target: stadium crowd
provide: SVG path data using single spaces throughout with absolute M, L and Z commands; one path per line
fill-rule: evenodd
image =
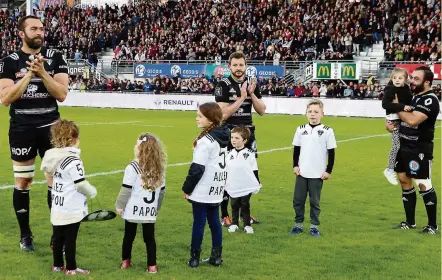
M 157 76 L 156 78 L 134 81 L 127 79 L 121 80 L 117 78 L 105 80 L 72 78 L 70 84 L 70 90 L 79 91 L 130 92 L 144 94 L 165 94 L 169 93 L 192 94 L 213 94 L 217 83 L 221 79 L 213 77 L 208 79 L 203 76 L 189 79 L 183 79 L 176 77 L 172 78 L 164 76 L 163 77 Z M 269 79 L 259 79 L 258 82 L 261 90 L 261 94 L 265 96 L 282 96 L 298 98 L 303 97 L 345 98 L 356 99 L 382 99 L 383 93 L 383 88 L 372 76 L 360 84 L 355 81 L 348 81 L 347 85 L 341 81 L 333 80 L 311 81 L 305 85 L 301 83 L 287 85 L 283 79 L 276 77 Z M 440 100 L 441 98 L 441 86 L 439 84 L 432 87 Z
M 44 23 L 46 28 L 45 45 L 62 50 L 67 58 L 76 60 L 85 59 L 95 66 L 102 51 L 112 48 L 116 60 L 224 60 L 234 51 L 241 50 L 252 60 L 271 60 L 275 63 L 281 61 L 332 60 L 351 59 L 361 51 L 380 41 L 384 41 L 385 60 L 410 61 L 424 60 L 433 61 L 441 59 L 440 24 L 440 3 L 433 0 L 421 1 L 399 0 L 389 4 L 385 1 L 370 0 L 352 1 L 335 0 L 253 1 L 240 0 L 228 1 L 169 1 L 162 5 L 154 1 L 142 1 L 133 7 L 123 6 L 88 7 L 83 9 L 63 6 L 45 8 Z M 140 81 L 121 80 L 117 78 L 84 80 L 72 77 L 71 89 L 77 90 L 130 91 L 161 93 L 177 92 L 194 93 L 212 93 L 218 79 L 200 77 L 189 79 L 162 77 Z M 291 96 L 315 96 L 369 98 L 377 98 L 383 90 L 376 84 L 336 84 L 337 80 L 326 84 L 288 85 L 274 78 L 260 83 L 263 94 Z M 20 40 L 17 35 L 17 21 L 24 13 L 11 13 L 0 10 L 0 58 L 7 56 L 19 46 Z
M 385 60 L 392 61 L 441 61 L 441 10 L 440 1 L 431 0 L 425 1 L 418 1 L 402 0 L 393 5 L 391 10 L 393 25 L 392 32 L 392 36 L 385 36 L 384 41 Z
M 437 22 L 438 16 L 429 21 L 431 16 L 437 14 L 437 5 L 434 0 L 431 8 L 425 8 L 417 1 L 404 0 L 407 8 L 413 11 L 416 9 L 420 12 L 412 17 L 399 16 L 394 23 L 385 11 L 389 9 L 393 12 L 397 5 L 389 8 L 385 1 L 368 0 L 358 1 L 328 0 L 314 1 L 295 1 L 290 5 L 285 1 L 247 1 L 243 0 L 225 1 L 187 1 L 170 1 L 163 5 L 149 1 L 143 1 L 132 7 L 123 6 L 119 8 L 114 6 L 80 8 L 58 7 L 49 7 L 45 9 L 44 20 L 46 28 L 46 45 L 63 50 L 67 57 L 74 59 L 88 59 L 92 63 L 100 52 L 108 48 L 113 48 L 116 59 L 141 60 L 213 60 L 218 56 L 225 60 L 232 51 L 241 50 L 252 60 L 277 60 L 300 61 L 316 59 L 350 59 L 361 50 L 387 37 L 394 32 L 398 37 L 402 30 L 398 26 L 410 29 L 419 36 L 411 36 L 413 44 L 417 43 L 416 37 L 426 36 L 428 31 L 430 38 L 424 41 L 430 46 L 440 32 L 440 20 L 422 33 L 418 30 L 419 25 Z M 19 43 L 16 24 L 21 15 L 0 11 L 0 26 L 4 27 L 0 35 L 2 51 L 1 58 L 15 49 Z M 247 2 L 256 2 L 254 6 Z M 405 43 L 410 40 L 406 36 Z

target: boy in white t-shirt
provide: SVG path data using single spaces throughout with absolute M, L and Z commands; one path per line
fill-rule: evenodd
M 227 231 L 231 232 L 235 232 L 239 230 L 239 214 L 241 211 L 241 216 L 244 222 L 244 231 L 249 234 L 253 234 L 255 230 L 251 227 L 250 208 L 250 199 L 252 194 L 257 194 L 262 186 L 260 183 L 258 173 L 258 167 L 254 151 L 245 147 L 245 145 L 250 138 L 251 134 L 250 130 L 244 126 L 233 127 L 231 134 L 231 143 L 234 148 L 229 152 L 227 162 L 227 171 L 226 190 L 231 198 L 232 216 L 232 223 Z
M 306 115 L 309 123 L 298 127 L 295 133 L 293 141 L 294 148 L 293 159 L 293 164 L 294 172 L 297 176 L 294 193 L 293 206 L 296 214 L 295 221 L 295 225 L 289 234 L 299 234 L 303 232 L 303 225 L 306 199 L 308 192 L 310 197 L 310 217 L 311 221 L 310 232 L 310 236 L 319 237 L 320 233 L 318 229 L 319 223 L 320 205 L 320 197 L 323 181 L 328 179 L 332 171 L 334 165 L 336 142 L 333 129 L 321 124 L 321 120 L 324 115 L 323 110 L 323 103 L 317 99 L 313 99 L 308 103 Z

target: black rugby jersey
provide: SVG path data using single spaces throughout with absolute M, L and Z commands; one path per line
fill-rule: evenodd
M 22 96 L 10 105 L 10 128 L 16 130 L 22 130 L 28 128 L 34 128 L 48 125 L 52 123 L 60 117 L 58 110 L 58 105 L 56 99 L 49 94 L 41 79 L 35 76 L 31 81 Z M 27 66 L 26 61 L 29 61 L 30 54 L 24 53 L 21 49 L 4 58 L 0 63 L 0 79 L 10 79 L 17 83 L 27 72 Z M 47 60 L 44 64 L 46 70 L 52 78 L 57 73 L 68 73 L 67 61 L 65 60 L 60 52 L 42 47 L 40 53 Z
M 430 158 L 431 160 L 433 157 L 433 143 L 436 120 L 440 110 L 440 105 L 437 96 L 430 90 L 425 93 L 413 96 L 410 106 L 414 107 L 414 110 L 425 114 L 428 118 L 417 126 L 411 126 L 403 121 L 401 122 L 399 130 L 400 138 L 400 148 L 402 151 L 414 153 L 421 153 Z
M 215 102 L 223 102 L 227 103 L 232 104 L 241 96 L 241 87 L 243 82 L 239 83 L 232 78 L 232 75 L 227 78 L 223 78 L 217 85 L 215 89 Z M 226 120 L 226 124 L 231 125 L 242 125 L 251 126 L 253 125 L 252 114 L 252 101 L 249 95 L 245 100 L 235 113 L 234 113 Z M 257 98 L 261 99 L 262 97 L 260 93 L 259 85 L 257 85 L 254 92 Z M 243 81 L 246 82 L 247 80 Z

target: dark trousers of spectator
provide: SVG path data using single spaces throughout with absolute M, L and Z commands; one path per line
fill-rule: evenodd
M 250 226 L 250 202 L 251 194 L 248 194 L 248 195 L 236 198 L 231 197 L 232 217 L 232 225 L 239 225 L 239 216 L 240 212 L 244 223 L 244 226 Z
M 320 223 L 319 219 L 320 211 L 320 198 L 323 182 L 323 180 L 319 178 L 305 178 L 299 175 L 296 179 L 294 194 L 293 205 L 296 214 L 295 219 L 295 223 L 304 223 L 305 205 L 307 194 L 309 194 L 310 206 L 310 223 L 313 225 L 319 225 Z
M 219 217 L 219 206 L 211 204 L 192 202 L 193 218 L 192 238 L 191 243 L 191 250 L 200 250 L 202 243 L 204 235 L 204 230 L 206 223 L 206 219 L 208 222 L 212 237 L 212 247 L 222 247 L 222 228 Z
M 76 258 L 76 242 L 79 229 L 80 225 L 80 222 L 71 224 L 58 226 L 53 226 L 53 260 L 54 258 L 53 266 L 58 267 L 64 267 L 63 248 L 64 247 L 66 262 L 66 270 L 73 270 L 77 269 Z
M 156 252 L 155 229 L 155 223 L 142 223 L 143 238 L 146 246 L 147 256 L 147 265 L 152 266 L 156 265 Z M 125 231 L 123 240 L 122 251 L 122 260 L 131 259 L 132 248 L 134 240 L 136 235 L 137 229 L 138 224 L 130 222 L 126 220 L 125 223 Z
M 228 211 L 228 207 L 229 199 L 230 197 L 226 191 L 224 191 L 223 197 L 223 201 L 221 203 L 221 217 L 222 219 L 229 216 Z

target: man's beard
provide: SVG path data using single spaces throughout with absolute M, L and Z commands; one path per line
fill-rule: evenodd
M 43 39 L 42 37 L 38 37 L 32 38 L 32 39 L 25 34 L 24 40 L 28 47 L 32 49 L 37 50 L 41 47 L 43 43 Z M 40 42 L 37 42 L 37 39 L 40 39 Z
M 234 72 L 230 73 L 232 74 L 234 78 L 239 80 L 243 79 L 245 72 L 241 71 L 236 71 L 238 72 Z M 237 77 L 237 73 L 242 73 L 238 76 Z
M 423 83 L 419 85 L 415 85 L 414 88 L 412 86 L 412 92 L 415 93 L 419 93 L 423 91 L 424 91 L 424 87 Z

